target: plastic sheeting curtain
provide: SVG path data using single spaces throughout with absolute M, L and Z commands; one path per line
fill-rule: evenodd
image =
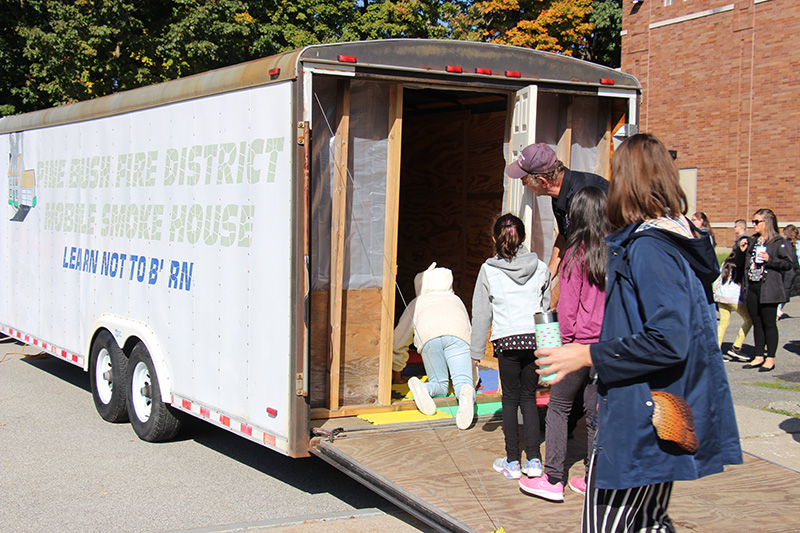
M 351 80 L 350 124 L 345 242 L 344 289 L 382 288 L 382 282 L 385 218 L 387 155 L 388 144 L 389 84 Z M 334 146 L 336 111 L 336 89 L 339 77 L 313 76 L 313 106 L 311 205 L 311 290 L 327 290 L 330 282 L 331 230 L 331 207 L 335 157 Z

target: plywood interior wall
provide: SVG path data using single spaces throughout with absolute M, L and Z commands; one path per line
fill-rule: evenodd
M 339 375 L 339 402 L 341 406 L 374 404 L 377 400 L 378 386 L 381 297 L 381 291 L 377 289 L 343 290 L 342 310 L 341 361 L 338 369 Z M 311 291 L 310 357 L 311 361 L 310 398 L 312 407 L 327 407 L 328 374 L 327 370 L 329 329 L 329 291 Z
M 493 254 L 491 239 L 492 223 L 502 210 L 504 161 L 503 149 L 506 121 L 506 112 L 476 113 L 464 110 L 404 118 L 402 164 L 400 190 L 400 211 L 398 235 L 398 284 L 403 297 L 396 300 L 396 318 L 400 316 L 407 302 L 414 298 L 413 277 L 434 262 L 453 271 L 455 292 L 470 310 L 473 288 L 480 266 L 485 259 Z

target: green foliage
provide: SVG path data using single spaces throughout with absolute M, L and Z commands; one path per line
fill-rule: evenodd
M 250 2 L 243 0 L 162 0 L 158 2 L 135 2 L 131 0 L 4 0 L 0 6 L 0 115 L 19 113 L 79 101 L 189 75 L 313 44 L 352 40 L 396 38 L 420 38 L 486 40 L 549 50 L 618 66 L 619 62 L 620 0 L 593 0 L 572 0 L 265 0 Z
M 622 0 L 596 0 L 593 4 L 593 8 L 589 20 L 594 28 L 589 38 L 585 52 L 580 57 L 609 67 L 618 68 L 621 64 L 621 38 L 620 33 L 622 26 Z

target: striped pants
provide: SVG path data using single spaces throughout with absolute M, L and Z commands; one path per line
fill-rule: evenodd
M 672 533 L 676 530 L 667 514 L 673 483 L 669 482 L 620 490 L 600 489 L 594 487 L 595 462 L 593 454 L 591 462 L 583 511 L 582 533 L 638 533 L 663 532 Z

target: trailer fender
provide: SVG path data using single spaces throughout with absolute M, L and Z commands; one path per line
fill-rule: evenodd
M 104 314 L 93 324 L 86 353 L 91 353 L 91 343 L 100 329 L 105 329 L 110 332 L 119 346 L 124 348 L 131 338 L 137 338 L 143 342 L 148 350 L 157 373 L 161 397 L 166 403 L 170 403 L 171 393 L 171 372 L 163 349 L 154 332 L 146 323 L 126 317 L 110 314 Z

